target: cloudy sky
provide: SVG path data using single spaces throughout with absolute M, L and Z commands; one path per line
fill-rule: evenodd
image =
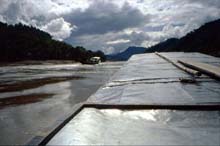
M 92 50 L 101 50 L 108 54 L 119 52 L 125 49 L 129 46 L 142 46 L 147 47 L 171 37 L 180 37 L 207 22 L 220 18 L 220 0 L 0 0 L 0 21 L 12 24 L 20 22 L 25 24 L 34 26 L 51 34 L 54 39 L 65 41 L 75 46 L 80 45 Z

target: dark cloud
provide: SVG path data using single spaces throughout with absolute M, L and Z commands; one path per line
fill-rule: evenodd
M 128 33 L 120 32 L 112 32 L 104 34 L 85 35 L 78 37 L 77 37 L 71 41 L 73 44 L 77 45 L 84 44 L 85 47 L 92 50 L 103 50 L 104 52 L 109 54 L 110 53 L 119 52 L 124 50 L 129 46 L 141 46 L 144 40 L 145 41 L 150 41 L 151 38 L 150 37 L 147 33 L 143 32 L 133 32 L 126 34 Z
M 122 32 L 127 29 L 133 29 L 137 28 L 142 27 L 150 21 L 150 15 L 146 15 L 141 12 L 138 8 L 134 7 L 127 3 L 126 3 L 121 6 L 119 6 L 114 3 L 107 1 L 101 1 L 99 0 L 92 3 L 88 8 L 83 11 L 79 9 L 73 11 L 64 17 L 66 20 L 77 26 L 76 32 L 75 30 L 70 37 L 65 40 L 74 45 L 78 45 L 83 44 L 87 48 L 93 50 L 97 50 L 101 49 L 108 53 L 112 51 L 119 52 L 125 49 L 130 45 L 141 45 L 141 43 L 149 38 L 143 31 L 138 33 L 134 31 L 129 34 Z M 111 41 L 116 43 L 106 43 Z M 107 49 L 111 48 L 111 50 Z M 124 40 L 126 41 L 119 41 Z
M 150 15 L 144 15 L 139 9 L 131 7 L 128 3 L 126 3 L 121 7 L 120 7 L 113 3 L 105 1 L 98 0 L 94 2 L 85 10 L 83 11 L 79 10 L 81 9 L 75 10 L 72 11 L 72 12 L 65 16 L 65 18 L 68 22 L 72 22 L 74 24 L 78 27 L 77 31 L 73 33 L 73 36 L 88 34 L 102 34 L 114 31 L 120 31 L 127 28 L 131 28 L 138 27 L 148 22 L 150 17 L 148 16 Z
M 11 23 L 15 23 L 19 21 L 18 18 L 19 20 L 19 16 L 22 17 L 23 17 L 21 11 L 21 7 L 19 3 L 15 2 L 14 3 L 10 3 L 8 6 L 8 7 L 7 11 L 4 11 L 3 14 L 4 17 L 3 18 L 7 21 L 5 22 Z

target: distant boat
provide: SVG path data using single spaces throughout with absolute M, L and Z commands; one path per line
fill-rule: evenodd
M 85 62 L 83 63 L 86 64 L 97 64 L 101 63 L 101 58 L 96 56 L 94 57 L 92 57 Z

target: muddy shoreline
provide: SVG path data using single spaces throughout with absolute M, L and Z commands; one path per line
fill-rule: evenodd
M 25 90 L 39 87 L 44 85 L 51 84 L 55 83 L 62 82 L 70 80 L 77 80 L 85 78 L 86 77 L 78 76 L 69 76 L 65 77 L 53 77 L 38 79 L 36 79 L 28 81 L 22 81 L 17 83 L 11 84 L 0 84 L 0 93 L 11 92 Z
M 49 98 L 55 94 L 31 94 L 29 95 L 24 95 L 11 97 L 3 98 L 0 99 L 0 109 L 1 109 L 11 106 L 23 105 L 26 104 L 39 102 L 43 100 L 44 99 Z
M 0 62 L 0 67 L 8 66 L 12 66 L 27 65 L 39 65 L 46 64 L 50 65 L 63 64 L 79 64 L 81 63 L 71 60 L 25 60 L 27 61 L 23 61 L 7 62 Z
M 1 67 L 0 79 L 1 79 L 0 85 L 2 93 L 0 93 L 0 136 L 0 145 L 26 145 L 31 139 L 40 134 L 53 130 L 53 124 L 67 116 L 67 114 L 72 112 L 73 108 L 79 103 L 86 101 L 90 95 L 94 93 L 101 86 L 123 65 L 123 63 L 111 62 L 102 63 L 96 66 L 90 65 L 71 64 L 71 65 L 64 64 L 58 65 L 50 65 L 43 63 L 45 64 L 37 66 L 25 65 L 17 66 L 17 65 L 10 67 Z

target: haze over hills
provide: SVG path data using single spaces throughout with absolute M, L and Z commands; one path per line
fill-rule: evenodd
M 129 59 L 133 54 L 140 54 L 145 52 L 146 48 L 142 47 L 137 47 L 134 46 L 130 47 L 124 51 L 119 53 L 110 55 L 106 55 L 107 60 L 114 60 L 112 61 L 116 60 L 114 61 L 119 60 L 124 61 Z
M 135 54 L 146 53 L 151 53 L 156 51 L 159 52 L 199 52 L 215 56 L 220 57 L 220 19 L 213 21 L 205 24 L 199 28 L 189 33 L 185 36 L 179 39 L 177 38 L 171 38 L 165 41 L 148 48 L 142 47 L 130 47 L 123 52 L 116 54 L 109 55 L 108 54 L 107 59 L 112 60 L 128 60 L 131 56 Z
M 100 51 L 94 52 L 87 50 L 83 47 L 80 46 L 74 47 L 64 42 L 53 40 L 50 34 L 40 30 L 33 27 L 26 26 L 22 24 L 10 25 L 3 23 L 0 22 L 0 62 L 9 62 L 29 60 L 73 60 L 79 62 L 84 62 L 88 59 L 93 56 L 99 56 L 104 60 L 106 59 L 105 58 L 104 54 Z

